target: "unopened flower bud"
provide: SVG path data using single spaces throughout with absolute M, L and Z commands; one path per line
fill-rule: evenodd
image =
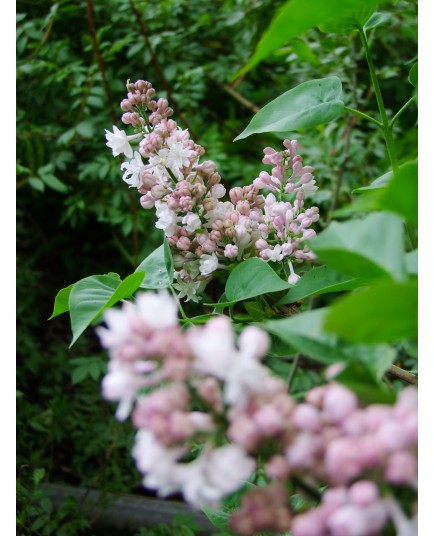
M 181 250 L 187 250 L 190 248 L 191 244 L 190 238 L 183 236 L 177 241 L 176 246 L 177 248 Z
M 232 202 L 235 205 L 241 200 L 243 199 L 243 191 L 241 187 L 234 187 L 229 191 L 229 195 Z

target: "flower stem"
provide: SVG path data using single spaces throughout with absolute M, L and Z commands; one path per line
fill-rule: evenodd
M 376 124 L 378 127 L 382 128 L 382 123 L 374 118 L 356 109 L 350 107 L 344 106 L 344 110 L 354 114 L 355 115 L 359 117 L 370 121 Z
M 184 320 L 190 322 L 191 322 L 191 320 L 186 314 L 184 310 L 176 293 L 176 292 L 172 286 L 169 287 L 169 288 L 177 303 L 178 308 L 183 319 Z
M 381 120 L 381 128 L 386 145 L 386 147 L 393 172 L 396 173 L 399 168 L 395 152 L 394 144 L 391 130 L 391 126 L 386 111 L 378 79 L 373 62 L 368 43 L 365 31 L 360 25 L 358 29 L 364 50 L 376 99 L 380 114 Z
M 402 113 L 416 100 L 416 95 L 413 95 L 402 107 L 395 115 L 391 120 L 389 126 L 392 127 L 395 122 Z

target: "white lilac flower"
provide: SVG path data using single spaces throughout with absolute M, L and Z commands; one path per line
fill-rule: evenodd
M 200 258 L 200 271 L 201 275 L 206 275 L 210 274 L 216 270 L 218 266 L 218 259 L 214 252 L 210 255 L 202 255 Z
M 202 223 L 199 216 L 198 215 L 191 212 L 188 213 L 188 214 L 183 217 L 182 222 L 186 227 L 187 231 L 192 232 L 192 233 L 199 229 L 201 227 Z
M 226 190 L 223 185 L 222 186 L 220 183 L 213 185 L 211 189 L 211 197 L 218 199 L 219 199 L 225 196 Z
M 166 204 L 159 201 L 155 203 L 156 209 L 156 215 L 158 220 L 154 227 L 164 230 L 166 236 L 169 237 L 173 236 L 175 234 L 177 225 L 177 216 L 175 212 L 168 208 Z
M 119 405 L 115 414 L 116 419 L 124 421 L 129 415 L 139 389 L 144 386 L 144 380 L 133 371 L 131 367 L 121 365 L 117 365 L 103 378 L 102 385 L 102 392 L 104 399 L 112 401 L 119 401 Z
M 303 193 L 305 197 L 314 193 L 318 188 L 319 187 L 315 186 L 316 181 L 315 180 L 311 180 L 311 181 L 295 189 L 294 191 L 298 192 L 299 191 L 303 192 Z
M 255 461 L 246 454 L 242 448 L 237 445 L 227 445 L 216 449 L 206 448 L 201 454 L 198 459 L 189 464 L 187 476 L 182 487 L 183 494 L 188 503 L 199 508 L 205 506 L 217 509 L 222 498 L 240 488 L 248 479 L 255 469 Z
M 234 334 L 229 320 L 225 317 L 218 317 L 209 321 L 205 328 L 189 331 L 189 341 L 194 357 L 193 367 L 198 371 L 215 377 L 224 381 L 224 400 L 228 404 L 240 407 L 246 403 L 249 393 L 260 388 L 263 383 L 269 376 L 268 370 L 258 362 L 259 357 L 265 353 L 267 342 L 262 333 L 258 334 L 258 330 L 251 330 L 244 336 L 239 339 L 239 350 L 236 349 L 234 342 Z
M 167 164 L 174 172 L 176 176 L 176 172 L 182 176 L 182 173 L 180 173 L 180 168 L 186 167 L 190 165 L 190 158 L 194 153 L 194 151 L 186 147 L 181 143 L 170 138 L 167 138 L 167 145 L 169 148 L 169 152 L 167 156 Z
M 299 276 L 295 273 L 291 262 L 288 261 L 288 263 L 290 271 L 290 275 L 288 278 L 288 283 L 295 285 L 298 281 L 300 278 L 300 276 Z
M 162 290 L 157 293 L 150 292 L 146 292 L 138 295 L 136 301 L 137 310 L 141 320 L 145 322 L 147 326 L 153 329 L 162 329 L 176 326 L 178 323 L 178 311 L 176 302 L 166 290 Z
M 232 328 L 229 320 L 222 315 L 211 320 L 202 328 L 191 329 L 188 333 L 188 338 L 194 357 L 193 367 L 198 371 L 204 374 L 211 375 L 221 380 L 225 379 L 231 363 L 236 359 L 237 351 L 234 344 L 234 338 Z
M 263 254 L 266 254 L 269 260 L 273 262 L 281 261 L 283 259 L 284 255 L 281 245 L 277 244 L 272 250 L 271 248 L 263 250 Z
M 152 489 L 157 489 L 160 496 L 165 496 L 181 490 L 183 478 L 178 469 L 181 465 L 176 462 L 183 453 L 183 448 L 168 448 L 158 442 L 152 433 L 145 429 L 140 429 L 136 436 L 135 444 L 132 450 L 132 454 L 136 462 L 137 468 L 145 475 L 144 482 L 145 486 Z
M 147 168 L 143 164 L 141 156 L 139 152 L 135 151 L 134 156 L 129 162 L 125 162 L 121 164 L 121 169 L 125 171 L 123 175 L 123 180 L 131 187 L 138 187 L 139 185 L 141 172 Z
M 190 281 L 184 281 L 180 276 L 177 283 L 173 284 L 174 288 L 179 291 L 178 298 L 181 299 L 185 297 L 188 299 L 184 300 L 187 302 L 191 300 L 192 301 L 198 303 L 200 298 L 196 295 L 201 284 L 200 282 Z
M 112 149 L 113 155 L 115 157 L 122 153 L 129 158 L 133 158 L 133 151 L 130 145 L 129 141 L 142 137 L 142 134 L 127 136 L 125 132 L 119 129 L 113 125 L 113 133 L 105 129 L 107 142 L 106 145 Z

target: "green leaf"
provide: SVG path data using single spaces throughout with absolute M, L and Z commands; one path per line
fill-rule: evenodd
M 292 49 L 295 54 L 302 60 L 309 63 L 314 66 L 321 65 L 321 62 L 317 55 L 309 46 L 306 42 L 301 39 L 295 39 L 292 43 Z
M 354 362 L 347 365 L 343 371 L 333 379 L 344 385 L 351 390 L 366 404 L 378 403 L 385 404 L 390 404 L 394 403 L 396 399 L 396 395 L 392 390 L 388 389 L 384 382 L 380 381 L 364 363 L 360 362 Z
M 271 320 L 256 324 L 270 333 L 276 336 L 305 355 L 325 364 L 330 364 L 341 361 L 347 361 L 347 356 L 338 340 L 337 336 L 325 332 L 322 328 L 324 318 L 327 313 L 328 309 L 324 308 L 311 311 L 307 311 L 281 320 Z
M 307 128 L 329 122 L 339 116 L 343 111 L 344 104 L 341 98 L 342 92 L 342 85 L 339 78 L 333 76 L 322 79 L 310 80 L 301 84 L 279 96 L 264 107 L 254 116 L 247 127 L 234 141 L 242 139 L 256 133 L 269 132 L 286 132 L 303 128 Z
M 348 218 L 356 214 L 365 212 L 372 212 L 382 210 L 379 201 L 382 194 L 382 188 L 377 188 L 373 189 L 369 189 L 358 196 L 350 203 L 339 209 L 333 211 L 332 214 L 333 218 Z
M 91 276 L 83 279 L 75 284 L 70 292 L 69 301 L 69 305 L 73 338 L 70 346 L 72 346 L 85 329 L 107 309 L 111 307 L 120 300 L 130 297 L 139 287 L 144 277 L 144 272 L 140 271 L 129 275 L 122 283 L 118 277 L 106 275 Z
M 71 290 L 69 300 L 69 304 L 71 320 L 71 326 L 73 334 L 73 338 L 70 346 L 72 346 L 78 338 L 99 314 L 104 308 L 105 304 L 110 300 L 116 289 L 120 284 L 119 280 L 107 275 L 98 275 L 94 276 L 90 276 L 79 281 L 75 284 Z
M 147 257 L 141 263 L 135 271 L 144 271 L 146 274 L 140 286 L 147 289 L 157 289 L 168 288 L 173 280 L 173 268 L 170 278 L 168 274 L 168 268 L 171 262 L 167 255 L 167 247 L 164 243 L 156 249 Z
M 353 190 L 352 193 L 354 194 L 361 193 L 366 191 L 380 189 L 385 187 L 389 183 L 393 176 L 393 172 L 389 171 L 376 179 L 368 186 L 364 187 L 360 187 Z
M 330 332 L 335 333 L 345 340 L 357 343 L 361 342 L 372 344 L 379 342 L 390 342 L 408 338 L 417 338 L 417 281 L 413 280 L 402 284 L 388 281 L 379 283 L 345 297 L 331 306 L 328 311 L 324 321 L 324 329 Z
M 43 468 L 39 468 L 35 469 L 32 476 L 33 478 L 33 482 L 35 485 L 35 486 L 39 485 L 44 478 L 46 473 L 45 469 Z
M 388 24 L 390 21 L 390 15 L 386 13 L 376 12 L 372 14 L 372 15 L 363 26 L 365 31 L 367 31 L 375 28 L 381 25 Z
M 89 368 L 86 364 L 78 367 L 73 371 L 72 378 L 72 384 L 75 385 L 81 382 L 85 379 L 87 378 L 89 372 Z
M 403 224 L 399 217 L 390 213 L 373 213 L 362 219 L 353 220 L 340 223 L 334 222 L 316 238 L 310 242 L 311 247 L 321 260 L 331 267 L 345 274 L 370 279 L 381 277 L 391 277 L 397 280 L 401 280 L 405 277 L 404 254 L 404 233 Z
M 231 302 L 235 302 L 247 299 L 264 294 L 288 289 L 290 285 L 276 274 L 269 264 L 262 260 L 257 258 L 251 258 L 241 263 L 232 271 L 227 280 L 225 290 L 226 298 Z
M 202 507 L 203 512 L 212 524 L 217 528 L 222 531 L 218 536 L 236 536 L 236 533 L 232 532 L 229 528 L 230 514 L 226 512 L 222 511 L 214 511 L 207 507 Z
M 417 90 L 418 86 L 418 62 L 416 62 L 411 68 L 409 74 L 409 81 Z
M 86 139 L 89 139 L 93 137 L 94 133 L 94 123 L 90 121 L 83 121 L 76 125 L 76 130 L 79 135 Z
M 234 79 L 247 72 L 265 58 L 274 50 L 286 44 L 295 37 L 297 37 L 309 29 L 324 23 L 334 21 L 335 23 L 340 20 L 344 19 L 358 10 L 375 6 L 379 2 L 371 0 L 292 0 L 285 3 L 279 11 L 262 37 L 256 48 L 255 52 L 249 63 L 238 72 Z
M 115 291 L 111 297 L 104 306 L 103 310 L 101 310 L 98 316 L 106 309 L 111 307 L 118 302 L 124 299 L 129 298 L 133 295 L 136 290 L 140 287 L 145 275 L 145 271 L 137 271 L 125 278 L 120 284 Z
M 318 28 L 324 33 L 347 34 L 357 30 L 359 27 L 364 25 L 370 18 L 376 7 L 369 7 L 358 10 L 344 18 L 336 20 L 330 20 L 319 25 Z
M 264 319 L 266 316 L 265 312 L 262 306 L 259 302 L 255 301 L 252 301 L 248 302 L 244 302 L 244 307 L 252 319 L 256 321 L 260 321 Z
M 409 274 L 414 275 L 418 275 L 418 249 L 417 249 L 405 254 L 405 260 L 406 272 Z
M 28 181 L 30 185 L 32 188 L 41 192 L 44 192 L 45 188 L 45 185 L 43 181 L 36 177 L 30 177 Z
M 289 304 L 311 296 L 320 294 L 350 290 L 363 285 L 365 281 L 362 277 L 356 278 L 344 275 L 326 266 L 312 269 L 304 275 L 301 278 L 278 303 L 277 305 Z
M 380 199 L 380 205 L 383 209 L 392 211 L 398 214 L 414 225 L 418 224 L 418 166 L 417 162 L 410 162 L 401 166 L 388 185 Z
M 67 193 L 68 191 L 68 187 L 56 177 L 50 173 L 44 174 L 41 173 L 41 178 L 44 183 L 49 187 L 52 189 L 61 193 Z
M 49 320 L 65 312 L 69 311 L 69 297 L 74 284 L 72 284 L 60 290 L 56 296 L 52 315 L 47 319 Z
M 174 276 L 174 270 L 173 259 L 169 244 L 167 240 L 166 236 L 164 236 L 164 253 L 165 265 L 168 277 L 170 284 L 172 284 Z

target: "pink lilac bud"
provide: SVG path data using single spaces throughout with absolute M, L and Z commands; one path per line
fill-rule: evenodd
M 322 424 L 319 412 L 313 405 L 307 404 L 300 404 L 295 408 L 292 419 L 294 426 L 301 430 L 312 432 L 318 432 L 320 429 Z
M 266 465 L 266 473 L 269 478 L 278 480 L 282 481 L 286 480 L 289 476 L 290 472 L 290 467 L 287 460 L 284 456 L 280 455 L 275 455 L 270 459 Z
M 282 432 L 286 424 L 283 422 L 281 414 L 271 405 L 266 405 L 262 407 L 254 414 L 253 419 L 261 434 L 268 436 L 272 436 Z
M 321 500 L 322 505 L 332 506 L 336 508 L 345 504 L 348 502 L 348 491 L 346 487 L 342 486 L 327 489 L 324 493 Z
M 191 241 L 187 237 L 183 236 L 176 242 L 176 247 L 181 250 L 187 250 L 189 249 L 191 245 Z
M 362 508 L 355 505 L 344 505 L 331 514 L 326 524 L 331 536 L 367 536 L 369 528 Z
M 385 480 L 393 484 L 402 485 L 415 485 L 417 481 L 417 461 L 414 455 L 407 451 L 398 451 L 391 455 L 387 463 L 384 473 Z
M 266 332 L 261 329 L 254 326 L 249 326 L 243 330 L 238 340 L 238 344 L 241 351 L 248 353 L 252 357 L 259 359 L 266 354 L 270 346 L 270 339 Z
M 373 503 L 378 500 L 379 496 L 378 488 L 375 483 L 369 480 L 362 480 L 364 481 L 359 481 L 352 485 L 349 491 L 349 499 L 351 503 L 362 506 L 367 506 Z
M 237 202 L 243 199 L 243 191 L 241 187 L 234 187 L 229 191 L 229 195 L 232 202 L 235 206 L 237 203 Z
M 410 445 L 410 441 L 408 441 L 408 438 L 402 429 L 401 423 L 396 421 L 388 420 L 383 423 L 379 428 L 377 432 L 377 438 L 382 446 L 389 452 L 394 452 L 399 450 L 404 449 Z
M 149 209 L 155 206 L 155 201 L 156 201 L 152 196 L 150 192 L 149 192 L 140 198 L 140 202 L 143 208 L 148 209 Z
M 363 469 L 363 462 L 360 455 L 359 442 L 358 438 L 354 438 L 342 437 L 331 442 L 326 451 L 324 461 L 325 467 L 333 482 L 340 484 L 345 484 L 361 473 Z
M 228 244 L 225 246 L 224 255 L 225 257 L 229 259 L 233 259 L 237 257 L 238 253 L 238 248 L 236 245 L 232 244 Z
M 333 384 L 328 387 L 323 402 L 323 415 L 329 422 L 340 423 L 358 407 L 358 400 L 354 393 L 339 384 Z
M 256 426 L 251 419 L 246 416 L 239 416 L 232 422 L 227 431 L 227 437 L 231 440 L 247 450 L 254 450 L 260 444 L 261 437 Z
M 305 398 L 306 402 L 307 402 L 321 409 L 323 402 L 327 389 L 325 386 L 317 386 L 310 390 L 307 394 Z
M 291 528 L 291 532 L 293 536 L 328 536 L 328 532 L 323 522 L 322 517 L 318 511 L 319 510 L 311 510 L 307 512 L 296 516 L 292 519 Z

